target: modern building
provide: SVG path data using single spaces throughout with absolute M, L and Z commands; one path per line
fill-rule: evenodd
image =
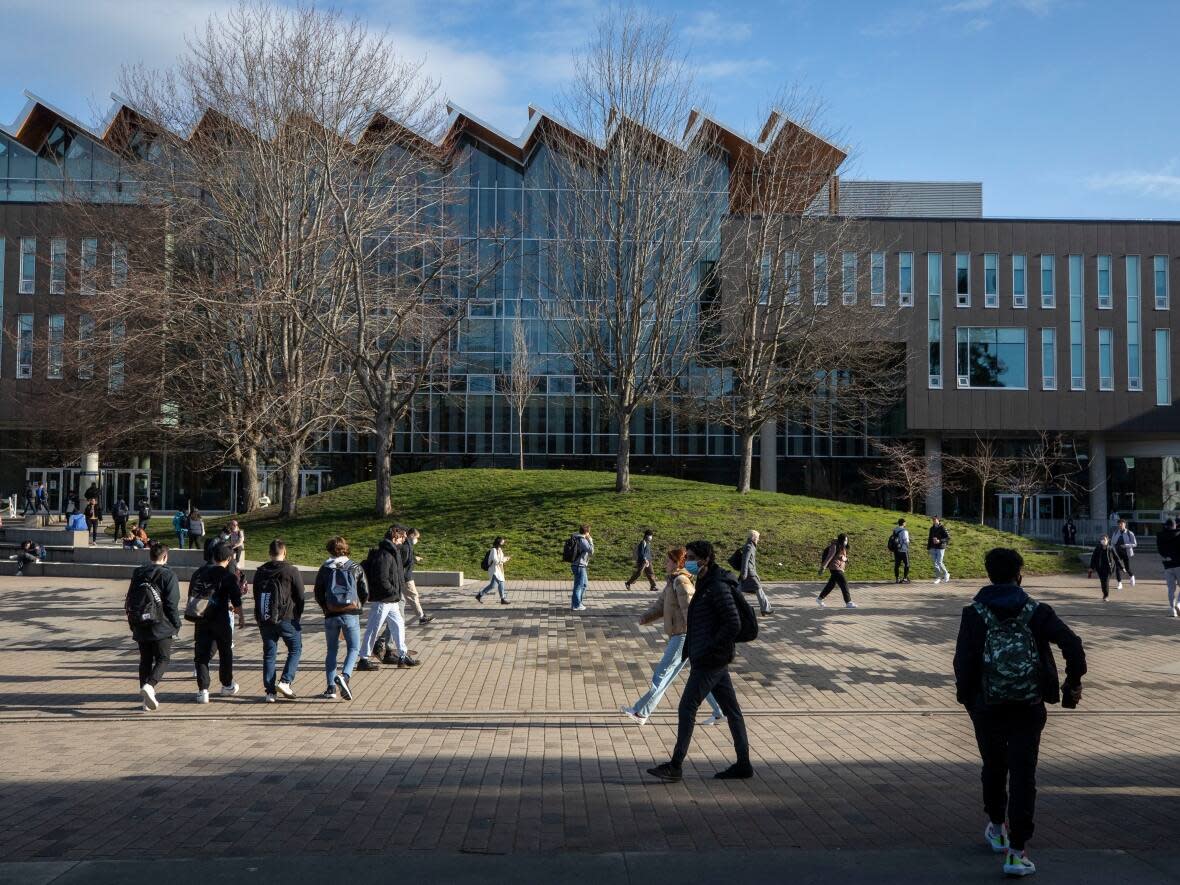
M 864 499 L 861 469 L 874 458 L 873 439 L 899 435 L 923 440 L 936 471 L 940 452 L 958 450 L 980 434 L 1016 444 L 1045 430 L 1069 435 L 1091 493 L 1078 496 L 1047 488 L 1035 506 L 1046 521 L 1072 514 L 1104 520 L 1109 512 L 1172 510 L 1180 505 L 1180 418 L 1172 397 L 1173 323 L 1170 296 L 1171 267 L 1180 255 L 1180 222 L 998 219 L 985 217 L 979 183 L 849 181 L 833 176 L 817 184 L 809 212 L 858 217 L 866 232 L 864 251 L 822 257 L 828 279 L 852 272 L 843 294 L 898 310 L 909 364 L 903 407 L 889 419 L 851 432 L 816 430 L 786 416 L 764 428 L 758 450 L 762 488 Z M 13 125 L 0 128 L 0 435 L 0 493 L 16 492 L 29 480 L 45 480 L 56 503 L 63 491 L 99 479 L 107 501 L 150 495 L 160 507 L 190 500 L 211 511 L 234 506 L 238 473 L 197 451 L 105 449 L 88 444 L 87 415 L 79 414 L 76 436 L 42 430 L 38 393 L 87 373 L 118 368 L 87 366 L 81 358 L 87 337 L 98 333 L 80 305 L 105 274 L 120 274 L 121 246 L 81 229 L 62 200 L 62 172 L 94 202 L 122 212 L 133 193 L 132 169 L 111 139 L 112 125 L 130 110 L 116 102 L 107 121 L 93 129 L 27 92 L 28 103 Z M 510 225 L 522 242 L 518 256 L 467 301 L 445 385 L 422 395 L 398 439 L 395 469 L 516 463 L 515 423 L 497 379 L 510 367 L 513 320 L 524 318 L 542 378 L 524 419 L 525 453 L 531 465 L 605 467 L 612 462 L 615 436 L 597 401 L 537 307 L 563 244 L 532 217 L 534 206 L 561 204 L 550 191 L 543 123 L 562 124 L 535 108 L 523 134 L 514 138 L 462 109 L 452 108 L 444 141 L 464 168 L 473 227 L 487 222 Z M 673 400 L 639 412 L 632 426 L 634 469 L 731 482 L 736 468 L 735 437 L 728 428 L 691 418 Z M 687 136 L 707 130 L 718 149 L 712 161 L 719 253 L 731 183 L 745 151 L 764 150 L 792 122 L 774 114 L 755 140 L 702 115 L 693 115 Z M 372 441 L 354 432 L 327 428 L 302 476 L 305 493 L 370 477 Z M 927 503 L 928 512 L 966 513 L 974 505 L 969 495 L 934 494 Z M 1002 518 L 1013 513 L 1013 496 L 1000 490 L 987 509 Z M 802 261 L 804 290 L 811 291 L 816 261 Z M 844 153 L 825 143 L 837 166 Z

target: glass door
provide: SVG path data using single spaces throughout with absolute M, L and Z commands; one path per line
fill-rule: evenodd
M 1018 528 L 1020 507 L 1020 496 L 1013 494 L 999 494 L 998 499 L 998 506 L 997 510 L 999 519 L 998 527 L 1001 531 L 1016 532 Z
M 27 468 L 26 473 L 26 482 L 31 483 L 35 486 L 39 483 L 43 483 L 46 489 L 46 502 L 50 513 L 57 514 L 61 512 L 64 491 L 63 478 L 64 471 L 59 468 Z M 23 507 L 23 500 L 19 505 Z

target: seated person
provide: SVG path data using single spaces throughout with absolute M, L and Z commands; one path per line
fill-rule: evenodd
M 150 539 L 143 528 L 137 525 L 131 532 L 133 537 L 136 542 L 136 549 L 142 549 L 148 547 L 150 543 Z
M 132 530 L 127 530 L 122 539 L 122 545 L 123 549 L 142 549 L 144 545 L 135 535 Z
M 17 560 L 17 575 L 23 574 L 26 565 L 38 563 L 44 555 L 44 549 L 31 540 L 21 542 L 17 553 L 11 558 Z

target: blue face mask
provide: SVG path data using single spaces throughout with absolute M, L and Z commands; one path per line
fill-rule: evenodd
M 685 562 L 685 570 L 694 575 L 698 574 L 700 566 L 699 562 L 695 560 L 690 560 Z

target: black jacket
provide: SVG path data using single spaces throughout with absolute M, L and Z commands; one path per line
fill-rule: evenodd
M 375 602 L 397 602 L 401 600 L 405 587 L 405 580 L 403 558 L 405 554 L 400 545 L 394 545 L 389 539 L 383 539 L 376 549 L 375 556 L 366 559 L 366 576 L 368 580 L 370 598 Z
M 698 581 L 687 614 L 687 634 L 682 655 L 695 667 L 714 669 L 728 665 L 735 657 L 735 639 L 741 628 L 740 616 L 733 598 L 738 582 L 733 574 L 714 563 Z
M 949 534 L 945 526 L 940 523 L 939 525 L 932 525 L 929 531 L 928 538 L 927 549 L 944 549 L 948 546 L 949 540 Z
M 415 559 L 414 546 L 407 540 L 401 545 L 396 547 L 400 554 L 400 559 L 403 572 L 403 582 L 409 582 L 414 580 L 413 573 L 415 565 Z
M 210 612 L 205 617 L 205 622 L 217 622 L 219 618 L 228 626 L 226 619 L 229 605 L 240 609 L 242 605 L 240 585 L 235 575 L 229 570 L 215 563 L 208 563 L 195 571 L 189 585 L 200 576 L 202 580 L 209 580 L 217 587 Z
M 1180 529 L 1170 529 L 1163 527 L 1156 536 L 1158 551 L 1161 557 L 1163 569 L 1180 567 Z
M 164 616 L 164 620 L 156 624 L 137 624 L 132 627 L 133 638 L 137 641 L 146 642 L 167 639 L 176 634 L 182 626 L 181 614 L 179 610 L 180 596 L 179 582 L 174 573 L 167 567 L 151 563 L 147 563 L 136 568 L 131 578 L 130 587 L 145 579 L 151 582 L 160 593 Z
M 331 575 L 334 570 L 333 560 L 329 560 L 318 570 L 313 590 L 314 598 L 326 617 L 342 614 L 338 612 L 327 612 L 326 607 L 326 592 L 331 580 Z M 349 559 L 343 566 L 350 570 L 356 582 L 358 598 L 362 606 L 370 599 L 370 590 L 365 573 L 361 565 Z
M 300 570 L 288 562 L 271 560 L 259 566 L 254 575 L 255 623 L 262 623 L 262 616 L 258 588 L 273 579 L 286 588 L 285 603 L 279 607 L 277 614 L 280 621 L 300 621 L 305 607 L 305 589 Z
M 1115 572 L 1116 568 L 1116 562 L 1113 548 L 1108 545 L 1104 547 L 1100 542 L 1095 547 L 1090 558 L 1089 569 L 1101 575 L 1109 575 Z
M 1057 666 L 1050 644 L 1059 645 L 1066 665 L 1066 681 L 1073 685 L 1080 685 L 1082 676 L 1087 672 L 1086 659 L 1081 640 L 1064 624 L 1048 604 L 1039 603 L 1028 625 L 1038 645 L 1041 664 L 1041 691 L 1043 703 L 1056 704 L 1061 700 Z M 971 604 L 963 609 L 954 658 L 957 700 L 970 711 L 986 707 L 983 697 L 983 649 L 987 631 L 984 620 Z M 1000 621 L 1016 616 L 1031 597 L 1018 585 L 990 585 L 981 589 L 974 600 L 992 609 Z

